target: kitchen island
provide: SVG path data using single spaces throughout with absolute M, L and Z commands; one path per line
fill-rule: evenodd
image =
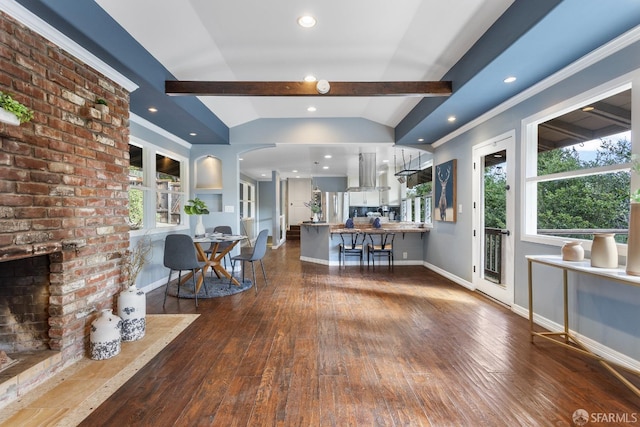
M 396 233 L 394 244 L 395 265 L 422 265 L 424 260 L 425 240 L 430 227 L 421 228 L 416 223 L 404 222 L 394 222 L 384 223 L 380 229 L 373 228 L 370 224 L 359 224 L 352 229 L 346 229 L 343 224 L 317 223 L 305 222 L 300 224 L 300 261 L 329 265 L 339 265 L 339 251 L 338 246 L 341 242 L 340 233 L 351 233 L 355 232 L 368 233 L 378 233 L 383 231 Z M 347 265 L 358 265 L 360 261 L 353 259 L 347 260 Z M 366 266 L 366 254 L 364 264 Z

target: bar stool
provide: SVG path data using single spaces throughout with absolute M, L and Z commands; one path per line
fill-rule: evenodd
M 367 244 L 367 264 L 369 265 L 370 258 L 374 269 L 375 267 L 375 256 L 387 256 L 389 265 L 392 269 L 394 260 L 393 247 L 393 242 L 395 237 L 395 233 L 385 232 L 380 233 L 368 233 L 369 241 Z
M 339 262 L 344 268 L 345 264 L 345 256 L 358 256 L 360 260 L 360 264 L 362 264 L 364 249 L 363 247 L 364 243 L 364 234 L 357 232 L 352 233 L 340 233 L 340 236 L 342 243 L 339 244 Z

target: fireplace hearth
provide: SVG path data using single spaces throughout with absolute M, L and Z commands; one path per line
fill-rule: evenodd
M 2 262 L 0 264 L 0 350 L 10 354 L 28 351 L 49 349 L 49 312 L 50 282 L 49 255 L 41 255 L 32 257 Z

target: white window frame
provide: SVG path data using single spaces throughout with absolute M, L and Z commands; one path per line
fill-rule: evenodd
M 183 212 L 184 203 L 188 200 L 189 178 L 189 159 L 168 150 L 159 147 L 147 141 L 131 136 L 129 144 L 142 148 L 143 152 L 143 185 L 134 188 L 143 192 L 143 226 L 139 229 L 129 231 L 131 236 L 166 233 L 170 231 L 189 230 L 189 222 L 185 220 L 183 224 L 169 225 L 164 225 L 158 226 L 156 223 L 156 199 L 158 191 L 156 187 L 156 154 L 164 155 L 180 162 L 181 168 L 180 173 L 181 187 L 182 203 L 179 210 Z M 187 218 L 186 214 L 182 217 Z
M 551 119 L 561 116 L 582 106 L 608 97 L 625 90 L 631 89 L 632 105 L 640 105 L 640 95 L 640 69 L 632 72 L 548 108 L 522 120 L 522 139 L 521 168 L 522 232 L 521 240 L 525 241 L 556 246 L 562 246 L 566 239 L 557 236 L 537 235 L 537 183 L 557 179 L 565 179 L 594 174 L 596 170 L 579 170 L 543 176 L 537 176 L 537 165 L 538 125 Z M 640 141 L 637 136 L 640 129 L 640 108 L 632 108 L 632 128 L 631 149 L 632 153 L 640 153 Z M 608 173 L 612 171 L 620 171 L 629 170 L 631 164 L 627 163 L 599 168 L 596 173 Z M 619 255 L 626 256 L 626 244 L 618 244 Z M 587 240 L 584 245 L 586 249 L 590 249 L 591 242 Z M 637 185 L 632 181 L 632 189 Z M 636 88 L 634 92 L 632 85 Z
M 242 196 L 241 200 L 239 202 L 242 207 L 241 212 L 244 214 L 243 219 L 255 219 L 256 215 L 256 187 L 255 185 L 245 181 L 240 181 L 240 185 L 243 187 Z M 254 197 L 248 197 L 249 195 Z

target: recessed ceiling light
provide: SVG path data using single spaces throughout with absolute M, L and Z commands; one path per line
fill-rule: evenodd
M 316 20 L 313 16 L 309 15 L 304 15 L 300 17 L 299 17 L 297 21 L 299 25 L 303 27 L 304 28 L 310 28 L 316 25 Z
M 325 170 L 329 169 L 329 166 L 323 166 L 324 171 Z
M 148 111 L 154 113 L 158 111 L 159 110 L 155 107 L 150 107 L 149 106 Z
M 387 163 L 390 161 L 388 159 L 384 159 L 383 161 L 382 159 L 382 163 Z
M 197 133 L 193 132 L 189 133 L 190 136 L 197 136 Z
M 424 138 L 420 138 L 416 141 L 420 142 L 424 142 Z
M 332 155 L 328 154 L 324 156 L 325 159 L 329 159 L 332 158 Z
M 314 82 L 316 81 L 316 77 L 312 75 L 308 75 L 304 77 L 304 81 L 309 82 Z
M 456 117 L 454 116 L 449 116 L 447 120 L 450 122 L 454 122 L 456 121 Z
M 308 112 L 315 112 L 317 110 L 316 107 L 312 106 L 309 106 L 307 109 Z
M 587 107 L 583 107 L 582 110 L 583 112 L 587 112 L 592 111 L 596 108 L 592 106 L 585 106 Z
M 262 177 L 266 177 L 266 174 L 262 173 L 264 174 L 261 174 Z
M 292 170 L 292 173 L 298 173 L 298 170 L 294 170 L 296 169 Z
M 243 159 L 244 158 L 239 158 L 239 161 L 242 161 Z
M 518 79 L 514 76 L 508 76 L 508 77 L 504 79 L 504 83 L 511 83 L 516 81 Z

